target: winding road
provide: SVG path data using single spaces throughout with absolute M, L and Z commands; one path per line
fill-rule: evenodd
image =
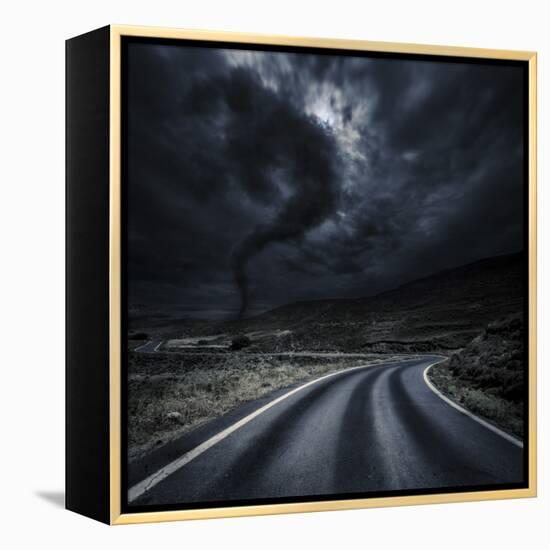
M 134 352 L 147 353 L 154 353 L 158 352 L 160 346 L 163 342 L 163 340 L 151 340 L 137 347 L 133 350 Z
M 286 389 L 238 408 L 129 465 L 129 504 L 136 505 L 206 503 L 219 501 L 300 497 L 424 489 L 439 489 L 521 483 L 524 475 L 522 443 L 480 423 L 443 400 L 424 380 L 424 370 L 442 358 L 427 356 L 418 358 L 350 369 L 326 376 L 304 385 Z

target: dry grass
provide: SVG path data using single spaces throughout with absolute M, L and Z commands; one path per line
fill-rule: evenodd
M 522 316 L 517 314 L 490 323 L 484 331 L 470 342 L 464 349 L 452 355 L 449 361 L 434 366 L 430 372 L 430 377 L 440 389 L 469 410 L 486 418 L 505 429 L 519 436 L 523 436 L 524 360 L 524 351 L 523 340 L 524 332 Z

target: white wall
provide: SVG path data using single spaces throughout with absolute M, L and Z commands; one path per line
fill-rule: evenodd
M 243 0 L 170 2 L 166 0 L 72 1 L 25 1 L 1 3 L 0 126 L 2 134 L 0 217 L 2 244 L 0 249 L 2 285 L 0 298 L 2 349 L 0 396 L 1 437 L 0 504 L 9 517 L 2 516 L 1 539 L 14 538 L 5 548 L 36 547 L 46 542 L 62 548 L 175 548 L 291 548 L 295 547 L 342 548 L 346 546 L 467 549 L 474 548 L 541 548 L 548 543 L 548 448 L 547 425 L 549 406 L 544 394 L 548 392 L 548 287 L 544 283 L 550 276 L 548 245 L 549 229 L 547 179 L 548 173 L 549 125 L 547 99 L 550 89 L 548 21 L 543 2 L 469 1 L 337 1 L 333 2 L 286 0 L 247 2 Z M 64 39 L 109 23 L 122 23 L 424 43 L 535 50 L 539 51 L 539 205 L 540 217 L 539 240 L 539 336 L 540 453 L 539 496 L 538 500 L 464 504 L 155 525 L 109 528 L 70 513 L 50 501 L 63 490 L 64 386 Z

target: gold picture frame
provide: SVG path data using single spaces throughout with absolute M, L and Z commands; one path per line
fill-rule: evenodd
M 537 491 L 536 372 L 536 192 L 536 90 L 537 54 L 532 52 L 350 40 L 279 36 L 119 25 L 110 25 L 109 30 L 109 72 L 110 76 L 109 103 L 109 302 L 109 498 L 110 505 L 109 523 L 115 525 L 167 521 L 324 511 L 396 506 L 534 497 Z M 270 504 L 128 513 L 123 513 L 121 505 L 121 463 L 124 458 L 121 454 L 121 318 L 121 177 L 121 42 L 124 37 L 134 37 L 250 44 L 259 45 L 322 48 L 391 53 L 525 61 L 528 65 L 529 95 L 528 99 L 529 151 L 529 217 L 528 222 L 529 244 L 529 338 L 528 355 L 529 359 L 528 448 L 528 487 L 519 489 L 460 492 L 388 497 L 360 498 L 277 504 Z

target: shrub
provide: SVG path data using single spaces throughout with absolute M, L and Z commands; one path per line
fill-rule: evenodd
M 248 336 L 244 335 L 240 335 L 238 336 L 237 336 L 232 339 L 231 348 L 233 350 L 239 350 L 249 346 L 253 343 L 252 342 Z

